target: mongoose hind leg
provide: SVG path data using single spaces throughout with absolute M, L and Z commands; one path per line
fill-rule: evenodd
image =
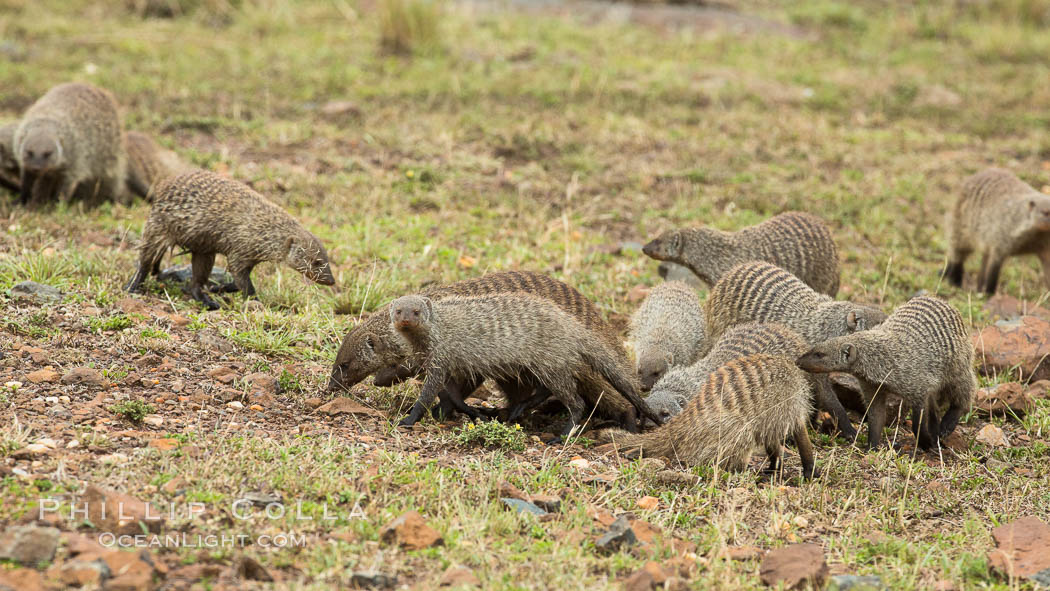
M 561 442 L 566 437 L 572 434 L 577 427 L 581 426 L 584 412 L 584 402 L 577 392 L 575 380 L 558 376 L 547 383 L 538 385 L 538 388 L 545 387 L 550 391 L 552 396 L 561 402 L 568 410 L 569 418 L 565 426 L 558 435 L 551 443 Z
M 427 411 L 433 401 L 440 396 L 441 392 L 446 389 L 448 380 L 440 372 L 430 370 L 428 373 L 419 396 L 407 416 L 398 423 L 398 426 L 413 426 Z
M 797 428 L 793 435 L 794 440 L 799 453 L 802 466 L 802 479 L 818 478 L 821 472 L 815 467 L 814 452 L 807 430 L 804 425 Z
M 947 438 L 955 429 L 962 416 L 969 410 L 969 406 L 974 394 L 975 384 L 969 381 L 950 384 L 942 391 L 942 396 L 949 401 L 949 407 L 940 420 L 937 431 L 940 439 Z
M 765 449 L 768 461 L 767 465 L 762 469 L 761 473 L 768 475 L 774 475 L 781 472 L 783 466 L 782 457 L 782 446 L 779 442 L 774 444 L 766 444 Z
M 955 287 L 962 287 L 965 261 L 971 253 L 971 251 L 952 247 L 948 260 L 942 273 L 942 277 Z
M 491 418 L 495 416 L 495 411 L 490 411 L 487 409 L 478 409 L 465 403 L 466 396 L 474 392 L 481 384 L 482 380 L 476 378 L 463 381 L 454 381 L 447 383 L 445 389 L 438 394 L 439 401 L 448 400 L 452 405 L 454 409 L 465 414 L 472 419 Z
M 920 403 L 912 406 L 911 412 L 912 426 L 912 432 L 916 439 L 917 447 L 927 451 L 936 448 L 936 439 L 931 436 L 930 428 L 929 409 L 929 405 L 924 403 Z
M 220 306 L 207 293 L 205 289 L 215 260 L 215 253 L 199 253 L 195 252 L 191 254 L 192 276 L 189 291 L 191 297 L 200 302 L 210 310 L 217 310 Z
M 1004 261 L 1004 257 L 995 252 L 989 251 L 984 254 L 982 261 L 982 266 L 978 281 L 978 288 L 986 294 L 990 296 L 995 294 L 997 287 L 1002 265 Z
M 256 292 L 255 288 L 251 280 L 250 275 L 255 265 L 255 262 L 244 261 L 237 257 L 228 257 L 227 260 L 229 271 L 232 275 L 234 280 L 233 282 L 237 289 L 248 298 L 255 296 Z

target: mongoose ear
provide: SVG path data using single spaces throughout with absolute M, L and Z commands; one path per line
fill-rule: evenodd
M 285 240 L 284 247 L 285 252 L 290 252 L 294 244 L 294 237 L 289 237 Z
M 847 344 L 843 346 L 841 352 L 842 362 L 846 364 L 850 364 L 856 358 L 857 352 L 856 347 L 851 344 Z
M 1036 203 L 1034 200 L 1030 200 L 1028 203 L 1029 209 L 1031 210 L 1035 208 L 1036 204 Z
M 681 232 L 677 231 L 671 235 L 670 239 L 669 250 L 673 255 L 677 255 L 681 252 L 682 240 L 682 236 Z
M 858 329 L 862 323 L 855 310 L 850 310 L 847 315 L 847 327 L 852 330 L 858 330 Z
M 431 298 L 424 298 L 423 300 L 425 305 L 426 313 L 426 320 L 429 321 L 433 316 L 433 304 Z

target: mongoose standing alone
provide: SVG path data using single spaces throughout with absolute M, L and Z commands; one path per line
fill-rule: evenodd
M 734 359 L 760 353 L 796 358 L 810 348 L 796 332 L 782 324 L 748 322 L 731 327 L 724 333 L 706 356 L 689 367 L 672 369 L 656 384 L 646 401 L 652 410 L 665 421 L 682 411 L 693 394 L 703 387 L 711 373 L 719 367 Z M 844 438 L 851 440 L 856 437 L 856 433 L 844 408 L 837 398 L 825 376 L 810 376 L 811 385 L 818 408 L 823 409 L 834 415 L 839 430 Z
M 583 420 L 584 403 L 579 393 L 580 383 L 600 375 L 629 400 L 639 399 L 638 393 L 627 372 L 622 372 L 610 348 L 577 320 L 547 300 L 530 294 L 512 293 L 470 297 L 452 296 L 437 300 L 418 295 L 400 297 L 391 303 L 389 311 L 391 324 L 425 360 L 426 379 L 419 400 L 413 408 L 414 415 L 421 415 L 443 389 L 469 384 L 465 391 L 472 391 L 485 379 L 517 379 L 525 373 L 536 387 L 563 403 L 569 411 L 570 420 L 562 435 L 567 434 Z
M 689 365 L 696 360 L 705 340 L 705 324 L 704 313 L 695 291 L 683 282 L 672 281 L 660 284 L 653 288 L 645 300 L 632 316 L 630 326 L 630 340 L 635 351 L 637 371 L 643 391 L 647 391 L 672 367 Z
M 0 185 L 12 191 L 20 191 L 20 169 L 15 155 L 14 146 L 14 135 L 20 122 L 10 122 L 0 126 Z
M 656 260 L 673 262 L 686 266 L 710 286 L 714 286 L 724 274 L 738 264 L 750 261 L 764 261 L 780 267 L 793 274 L 817 292 L 833 296 L 837 293 L 839 285 L 839 266 L 837 249 L 827 224 L 817 216 L 802 212 L 788 212 L 773 217 L 759 224 L 732 233 L 709 228 L 680 229 L 667 232 L 645 245 L 642 252 Z
M 1009 256 L 1032 254 L 1038 256 L 1042 265 L 1045 283 L 1050 289 L 1050 196 L 1036 190 L 1009 171 L 999 168 L 989 168 L 970 177 L 963 185 L 962 193 L 951 212 L 949 223 L 949 253 L 944 275 L 952 285 L 962 286 L 965 259 L 975 252 L 983 256 L 978 277 L 978 288 L 990 295 L 995 293 L 1002 265 Z
M 238 290 L 250 297 L 256 293 L 249 274 L 261 262 L 284 263 L 316 282 L 325 285 L 333 285 L 335 281 L 324 246 L 318 239 L 281 208 L 240 183 L 203 170 L 169 178 L 157 187 L 141 240 L 139 268 L 126 289 L 132 292 L 138 291 L 147 274 L 157 275 L 163 255 L 173 246 L 179 246 L 192 253 L 191 296 L 213 310 L 219 305 L 204 291 L 217 253 L 226 255 L 228 269 L 234 278 L 233 286 L 223 286 L 228 290 Z
M 117 103 L 108 91 L 83 83 L 65 83 L 52 88 L 27 110 L 14 135 L 15 155 L 20 168 L 21 201 L 23 205 L 30 202 L 41 203 L 53 201 L 68 202 L 76 194 L 90 200 L 110 198 L 119 201 L 126 201 L 125 181 L 126 157 L 122 121 Z
M 126 135 L 126 141 L 128 160 L 127 173 L 127 186 L 130 191 L 148 201 L 152 198 L 150 191 L 162 180 L 189 170 L 188 166 L 181 162 L 177 155 L 173 152 L 160 147 L 148 135 L 134 131 L 128 131 Z
M 391 327 L 388 305 L 374 312 L 345 336 L 336 357 L 328 387 L 330 391 L 350 388 L 373 373 L 376 377 L 376 385 L 383 386 L 417 375 L 421 369 L 405 340 Z M 576 289 L 545 274 L 526 271 L 503 271 L 426 289 L 420 293 L 435 301 L 452 295 L 469 296 L 505 293 L 528 293 L 547 299 L 579 321 L 586 328 L 592 331 L 611 349 L 622 366 L 629 366 L 630 362 L 615 331 L 602 317 L 596 306 Z M 618 421 L 629 427 L 636 422 L 636 415 L 646 411 L 626 399 L 604 381 L 587 380 L 582 395 L 591 404 L 597 403 L 598 414 Z M 521 386 L 512 387 L 509 380 L 498 384 L 510 398 L 513 406 L 523 394 Z M 433 413 L 448 416 L 455 405 L 452 396 L 440 395 L 441 406 L 433 409 Z M 519 414 L 523 409 L 511 410 Z
M 918 296 L 901 305 L 880 325 L 870 330 L 831 339 L 817 345 L 797 360 L 798 366 L 806 371 L 823 373 L 839 371 L 849 373 L 858 379 L 867 406 L 869 449 L 878 448 L 886 419 L 886 392 L 900 396 L 912 413 L 912 428 L 919 446 L 924 449 L 935 448 L 938 440 L 951 434 L 963 414 L 970 407 L 977 383 L 973 368 L 973 349 L 960 314 L 947 303 L 935 297 Z M 938 419 L 938 405 L 945 401 L 949 409 Z
M 782 447 L 788 436 L 792 436 L 799 451 L 805 478 L 816 476 L 813 453 L 806 426 L 811 411 L 809 381 L 788 356 L 756 354 L 732 360 L 716 369 L 687 404 L 683 411 L 658 429 L 642 434 L 631 435 L 613 430 L 602 431 L 602 437 L 611 439 L 624 448 L 640 448 L 641 453 L 650 456 L 662 456 L 688 465 L 713 464 L 735 471 L 745 468 L 755 446 L 764 448 L 770 462 L 769 468 L 775 470 L 780 467 Z

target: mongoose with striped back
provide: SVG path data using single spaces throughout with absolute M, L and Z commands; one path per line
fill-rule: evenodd
M 599 375 L 628 400 L 640 399 L 636 386 L 611 349 L 579 321 L 548 300 L 527 293 L 506 293 L 471 297 L 451 296 L 436 300 L 420 295 L 403 296 L 391 303 L 389 310 L 391 324 L 408 342 L 414 352 L 423 356 L 426 375 L 422 391 L 413 412 L 420 416 L 439 393 L 450 385 L 468 392 L 478 387 L 484 379 L 517 379 L 525 373 L 538 389 L 544 390 L 567 407 L 570 417 L 562 437 L 583 421 L 584 402 L 580 395 L 583 382 L 592 381 Z
M 789 436 L 793 438 L 800 454 L 804 477 L 818 476 L 806 425 L 811 411 L 809 382 L 790 357 L 779 355 L 755 354 L 734 359 L 716 369 L 692 397 L 683 410 L 661 427 L 643 434 L 628 434 L 614 430 L 601 431 L 601 439 L 610 439 L 634 455 L 661 456 L 689 465 L 713 464 L 737 472 L 745 468 L 755 447 L 763 448 L 769 460 L 769 469 L 775 470 L 780 467 L 782 446 Z
M 961 417 L 970 407 L 977 385 L 973 367 L 973 349 L 961 316 L 952 306 L 935 297 L 918 296 L 899 306 L 882 324 L 867 331 L 833 338 L 817 345 L 797 360 L 798 367 L 811 372 L 846 372 L 858 378 L 867 408 L 869 449 L 879 448 L 886 419 L 886 396 L 890 393 L 900 396 L 912 413 L 912 428 L 919 447 L 929 450 L 936 447 L 939 439 L 951 434 Z M 938 407 L 941 403 L 949 406 L 943 416 L 938 417 Z
M 0 126 L 0 186 L 15 192 L 19 192 L 21 187 L 20 180 L 20 168 L 14 152 L 14 135 L 20 122 L 14 121 Z
M 977 281 L 979 289 L 990 295 L 996 292 L 1001 268 L 1006 258 L 1016 255 L 1036 255 L 1041 262 L 1046 286 L 1050 289 L 1050 196 L 1038 191 L 1009 171 L 999 168 L 989 168 L 970 177 L 964 182 L 961 195 L 950 212 L 948 261 L 943 274 L 950 283 L 956 286 L 962 286 L 965 260 L 975 252 L 983 256 Z
M 151 191 L 160 181 L 190 170 L 189 166 L 182 162 L 176 154 L 157 145 L 151 137 L 141 132 L 130 131 L 125 134 L 128 159 L 127 186 L 130 191 L 148 201 L 152 199 Z
M 636 358 L 636 367 L 643 391 L 648 391 L 670 368 L 689 365 L 696 361 L 705 341 L 705 324 L 704 313 L 696 292 L 683 282 L 672 281 L 662 283 L 654 287 L 643 302 L 631 317 L 629 336 Z
M 192 253 L 192 277 L 189 289 L 190 295 L 210 309 L 218 309 L 218 305 L 205 291 L 216 254 L 224 254 L 234 283 L 222 288 L 229 291 L 239 291 L 250 297 L 256 294 L 249 274 L 261 262 L 284 263 L 321 285 L 333 285 L 335 281 L 326 251 L 320 240 L 280 207 L 241 183 L 206 171 L 195 171 L 167 179 L 157 186 L 141 240 L 138 271 L 125 288 L 132 293 L 138 291 L 148 274 L 158 275 L 164 254 L 176 245 Z
M 838 252 L 830 230 L 821 218 L 805 212 L 787 212 L 773 217 L 759 224 L 732 233 L 705 227 L 675 230 L 667 232 L 643 246 L 643 252 L 650 257 L 662 261 L 670 261 L 687 267 L 710 286 L 714 286 L 720 278 L 738 264 L 750 261 L 765 261 L 789 271 L 817 292 L 833 296 L 837 293 L 839 285 L 839 271 Z
M 21 204 L 43 204 L 54 201 L 69 202 L 75 195 L 93 203 L 107 198 L 126 203 L 128 196 L 125 186 L 126 168 L 126 151 L 120 111 L 116 101 L 108 91 L 83 83 L 65 83 L 54 87 L 34 103 L 25 113 L 14 135 L 14 153 L 20 167 Z
M 796 332 L 782 324 L 748 322 L 730 327 L 704 358 L 689 366 L 670 370 L 654 387 L 646 401 L 654 412 L 666 421 L 683 410 L 692 395 L 704 385 L 713 371 L 731 360 L 753 354 L 762 353 L 787 356 L 795 359 L 810 348 Z M 811 384 L 817 406 L 833 414 L 840 432 L 845 439 L 852 440 L 857 436 L 845 410 L 824 376 L 810 376 Z
M 376 374 L 376 385 L 383 386 L 418 375 L 421 370 L 419 361 L 414 358 L 407 343 L 392 327 L 389 317 L 389 305 L 374 312 L 345 336 L 336 357 L 328 386 L 330 391 L 350 388 L 370 375 Z M 525 292 L 547 299 L 579 321 L 586 328 L 592 331 L 611 349 L 622 366 L 630 366 L 630 362 L 615 331 L 604 319 L 595 305 L 578 290 L 545 274 L 527 271 L 503 271 L 422 290 L 421 294 L 435 301 L 452 295 L 465 296 Z M 589 403 L 597 405 L 597 414 L 615 420 L 636 430 L 637 414 L 646 414 L 648 407 L 628 400 L 603 380 L 587 380 L 582 394 Z M 438 416 L 448 416 L 453 408 L 473 416 L 474 409 L 464 410 L 454 398 L 458 391 L 439 396 L 442 406 L 434 406 L 433 413 Z M 513 407 L 522 402 L 527 385 L 504 379 L 499 385 L 508 396 Z M 411 424 L 420 417 L 412 413 L 402 423 Z M 525 408 L 510 408 L 510 414 L 520 414 Z

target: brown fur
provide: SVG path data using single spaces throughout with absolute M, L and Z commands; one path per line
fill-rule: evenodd
M 129 190 L 148 201 L 152 199 L 151 191 L 159 182 L 183 172 L 189 171 L 190 167 L 182 162 L 174 152 L 160 147 L 148 135 L 134 131 L 128 131 L 126 135 L 126 141 L 128 158 L 127 185 Z

